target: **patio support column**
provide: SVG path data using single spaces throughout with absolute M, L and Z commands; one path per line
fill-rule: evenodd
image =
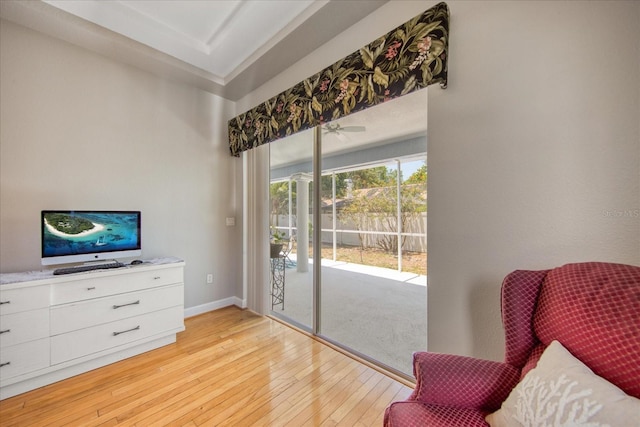
M 297 217 L 296 226 L 297 230 L 296 237 L 296 263 L 298 272 L 308 272 L 309 270 L 309 191 L 309 184 L 312 180 L 312 176 L 304 173 L 292 175 L 291 179 L 296 180 L 296 205 Z

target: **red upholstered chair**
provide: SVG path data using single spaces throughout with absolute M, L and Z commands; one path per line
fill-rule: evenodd
M 414 391 L 406 401 L 392 403 L 386 410 L 384 424 L 389 427 L 410 426 L 488 426 L 483 417 L 497 409 L 524 375 L 534 367 L 546 347 L 555 339 L 596 374 L 623 390 L 628 395 L 640 398 L 640 267 L 617 264 L 593 262 L 567 265 L 546 271 L 514 271 L 503 280 L 501 300 L 502 319 L 505 330 L 505 362 L 486 361 L 469 357 L 425 352 L 414 353 L 414 373 L 417 382 Z

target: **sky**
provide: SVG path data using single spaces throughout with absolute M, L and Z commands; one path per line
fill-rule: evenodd
M 401 165 L 403 181 L 405 181 L 415 172 L 423 165 L 425 164 L 425 160 L 417 160 L 419 161 L 402 162 Z

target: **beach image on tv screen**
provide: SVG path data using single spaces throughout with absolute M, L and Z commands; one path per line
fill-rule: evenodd
M 134 213 L 74 213 L 46 212 L 43 216 L 44 225 L 43 240 L 43 256 L 59 256 L 138 249 L 139 245 L 138 226 L 138 215 Z

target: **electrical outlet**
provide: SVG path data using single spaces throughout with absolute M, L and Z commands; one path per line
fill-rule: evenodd
M 209 273 L 208 275 L 207 273 L 206 281 L 207 279 L 207 284 L 212 284 L 213 282 L 213 274 Z

